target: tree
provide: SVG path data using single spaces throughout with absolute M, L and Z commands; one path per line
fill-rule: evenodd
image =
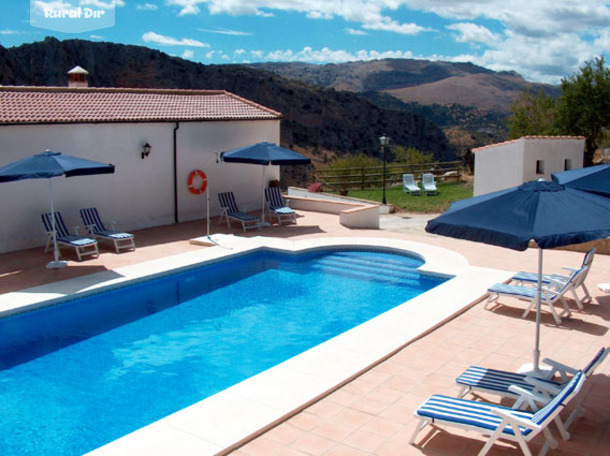
M 557 134 L 556 123 L 556 100 L 552 97 L 539 90 L 538 92 L 524 91 L 514 102 L 511 107 L 512 113 L 508 120 L 508 133 L 509 139 L 517 139 L 523 136 L 534 135 L 550 135 Z
M 508 120 L 509 140 L 528 135 L 576 135 L 585 137 L 584 166 L 591 166 L 596 149 L 605 144 L 610 128 L 610 69 L 606 67 L 604 58 L 600 57 L 586 63 L 579 73 L 561 80 L 561 95 L 555 100 L 541 91 L 537 93 L 525 92 L 512 104 L 512 113 Z
M 564 133 L 574 135 L 581 135 L 586 137 L 585 146 L 584 165 L 589 166 L 593 163 L 593 159 L 596 149 L 600 146 L 604 136 L 610 127 L 610 69 L 606 67 L 604 56 L 586 63 L 584 67 L 580 69 L 580 73 L 562 80 L 557 123 L 560 128 Z
M 418 164 L 431 163 L 435 161 L 433 153 L 425 153 L 419 150 L 412 147 L 405 148 L 401 146 L 397 146 L 393 148 L 392 152 L 394 156 L 393 163 L 398 164 Z

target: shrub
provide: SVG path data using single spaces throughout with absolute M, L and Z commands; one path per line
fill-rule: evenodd
M 308 191 L 314 193 L 322 192 L 322 187 L 323 187 L 322 183 L 318 182 L 314 182 L 316 183 L 312 183 L 308 188 Z

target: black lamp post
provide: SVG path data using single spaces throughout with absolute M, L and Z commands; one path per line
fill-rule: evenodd
M 383 165 L 383 175 L 382 179 L 383 183 L 383 189 L 382 204 L 387 204 L 386 197 L 386 158 L 385 147 L 390 143 L 390 138 L 384 135 L 379 138 L 381 146 L 382 157 Z

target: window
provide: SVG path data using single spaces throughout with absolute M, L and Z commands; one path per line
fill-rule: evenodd
M 564 162 L 564 170 L 568 170 L 572 169 L 572 160 L 570 159 L 565 159 Z
M 544 174 L 544 161 L 542 160 L 537 160 L 536 163 L 536 174 L 540 175 L 543 174 Z

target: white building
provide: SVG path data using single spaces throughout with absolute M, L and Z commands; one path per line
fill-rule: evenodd
M 225 91 L 124 89 L 116 88 L 90 88 L 85 85 L 80 87 L 0 87 L 0 166 L 48 150 L 116 165 L 115 174 L 53 179 L 53 188 L 56 206 L 69 226 L 82 225 L 77 209 L 97 206 L 104 219 L 117 221 L 117 228 L 126 231 L 204 218 L 206 213 L 206 194 L 210 192 L 210 211 L 213 216 L 219 214 L 217 192 L 233 191 L 239 205 L 251 210 L 260 209 L 262 186 L 262 166 L 216 162 L 217 153 L 263 141 L 279 144 L 281 114 Z M 48 179 L 29 179 L 0 184 L 0 253 L 43 245 L 45 240 L 40 214 L 49 210 Z M 194 195 L 187 187 L 188 174 L 197 169 L 206 172 L 209 185 L 206 193 Z M 279 179 L 279 167 L 268 167 L 265 179 Z M 149 156 L 141 154 L 146 143 L 152 147 Z
M 474 149 L 475 164 L 474 183 L 474 195 L 476 196 L 517 186 L 528 181 L 543 179 L 550 181 L 552 173 L 583 167 L 583 158 L 585 142 L 585 138 L 572 136 L 526 136 L 519 139 Z

